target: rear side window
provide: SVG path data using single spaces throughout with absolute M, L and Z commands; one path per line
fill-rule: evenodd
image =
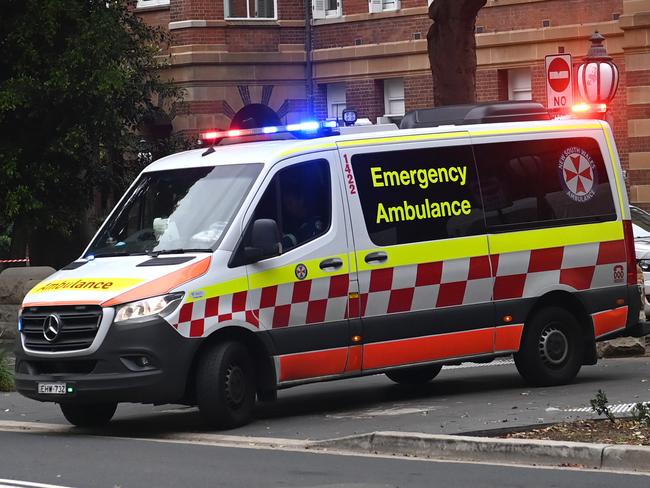
M 594 139 L 585 137 L 481 144 L 474 145 L 476 162 L 478 169 L 486 223 L 489 231 L 501 231 L 615 220 L 616 214 L 609 179 L 598 144 Z
M 484 232 L 484 223 L 480 205 L 479 191 L 471 146 L 452 147 L 432 148 L 359 154 L 353 156 L 351 162 L 359 192 L 359 196 L 368 234 L 374 245 L 385 246 L 480 234 Z

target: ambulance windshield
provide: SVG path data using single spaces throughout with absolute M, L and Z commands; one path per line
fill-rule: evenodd
M 194 251 L 212 251 L 219 242 L 262 168 L 262 164 L 247 164 L 175 169 L 143 174 L 113 213 L 87 251 L 86 256 L 105 257 L 118 255 L 180 253 Z

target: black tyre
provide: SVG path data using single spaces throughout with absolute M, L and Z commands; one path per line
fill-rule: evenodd
M 255 403 L 255 397 L 256 393 L 253 362 L 246 348 L 240 342 L 225 342 L 217 344 L 205 352 L 199 363 L 197 374 L 197 402 L 202 417 L 209 426 L 224 429 L 232 428 L 246 424 L 250 421 Z
M 412 385 L 419 385 L 424 384 L 430 381 L 438 375 L 442 369 L 442 365 L 429 365 L 425 366 L 420 366 L 398 369 L 386 372 L 386 376 L 393 381 L 399 384 Z
M 541 309 L 535 313 L 531 320 L 525 326 L 520 351 L 514 355 L 515 364 L 522 377 L 529 383 L 539 386 L 551 386 L 569 383 L 577 376 L 582 364 L 584 344 L 582 338 L 579 324 L 575 316 L 564 308 L 554 306 Z
M 60 408 L 66 419 L 73 425 L 81 427 L 98 427 L 108 424 L 112 418 L 117 408 L 117 402 L 111 402 L 111 403 L 89 404 L 61 403 Z

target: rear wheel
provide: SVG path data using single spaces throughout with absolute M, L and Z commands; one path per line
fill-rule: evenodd
M 413 385 L 417 385 L 424 384 L 430 381 L 438 375 L 442 368 L 442 365 L 429 365 L 425 366 L 420 366 L 398 369 L 386 372 L 386 376 L 393 381 L 400 384 Z
M 584 345 L 581 336 L 579 324 L 575 316 L 563 308 L 554 306 L 540 309 L 525 326 L 520 351 L 514 355 L 515 364 L 519 372 L 525 380 L 532 384 L 540 386 L 549 386 L 565 384 L 571 382 L 580 370 L 582 362 Z
M 241 343 L 232 341 L 217 344 L 207 351 L 201 359 L 197 373 L 197 402 L 201 415 L 206 423 L 212 427 L 228 429 L 249 423 L 254 408 L 256 391 L 254 377 L 254 367 L 253 362 L 246 348 Z
M 98 427 L 108 424 L 116 411 L 117 405 L 116 401 L 111 403 L 89 404 L 61 403 L 60 408 L 66 419 L 73 425 L 81 427 Z

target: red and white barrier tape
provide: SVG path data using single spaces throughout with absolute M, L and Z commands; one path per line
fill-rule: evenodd
M 29 258 L 25 258 L 27 259 L 14 259 L 4 260 L 0 260 L 0 263 L 9 263 L 24 262 L 28 262 L 30 261 Z

